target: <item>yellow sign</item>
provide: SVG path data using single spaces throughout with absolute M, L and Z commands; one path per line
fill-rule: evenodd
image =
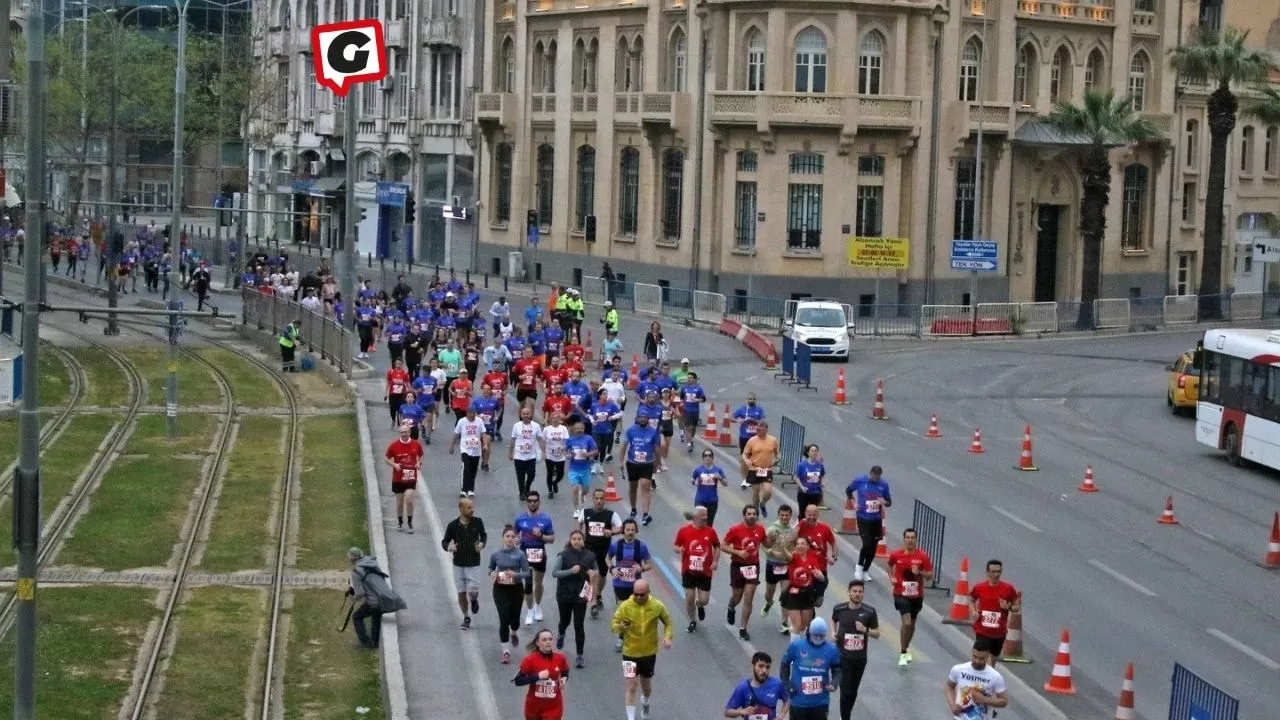
M 847 249 L 848 264 L 852 267 L 866 269 L 907 270 L 909 262 L 909 240 L 905 238 L 867 237 L 855 237 L 849 239 Z
M 17 583 L 16 594 L 19 601 L 30 601 L 34 599 L 35 580 L 31 578 L 19 578 Z

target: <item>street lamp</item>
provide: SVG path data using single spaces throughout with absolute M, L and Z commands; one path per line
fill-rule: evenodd
M 927 193 L 927 204 L 925 246 L 925 281 L 924 304 L 932 304 L 935 284 L 937 195 L 939 140 L 942 95 L 941 86 L 943 32 L 950 18 L 950 13 L 946 5 L 938 3 L 931 12 L 932 68 L 931 118 L 929 159 L 929 183 Z

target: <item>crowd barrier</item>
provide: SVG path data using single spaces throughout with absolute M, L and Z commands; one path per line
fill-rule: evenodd
M 951 589 L 939 585 L 940 569 L 944 566 L 943 557 L 946 517 L 917 498 L 914 502 L 912 527 L 916 530 L 920 548 L 927 553 L 933 564 L 935 570 L 928 587 L 948 593 Z
M 1169 720 L 1238 720 L 1238 700 L 1186 668 L 1180 664 L 1175 664 L 1172 679 L 1172 686 L 1169 707 Z
M 316 311 L 310 310 L 289 299 L 263 294 L 252 288 L 243 288 L 241 292 L 243 307 L 243 324 L 279 336 L 285 325 L 295 320 L 301 320 L 300 335 L 301 343 L 306 351 L 315 353 L 335 366 L 346 375 L 352 370 L 355 341 L 353 331 L 339 326 L 335 320 Z
M 794 471 L 803 456 L 806 430 L 805 426 L 786 416 L 782 416 L 779 434 L 779 466 L 775 471 L 775 475 L 786 478 L 779 483 L 779 487 L 784 487 L 788 484 L 795 484 Z

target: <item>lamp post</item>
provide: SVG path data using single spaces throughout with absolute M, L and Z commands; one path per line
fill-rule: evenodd
M 938 3 L 931 13 L 931 34 L 933 42 L 931 112 L 928 189 L 927 193 L 925 281 L 924 304 L 932 304 L 935 284 L 937 195 L 939 140 L 941 117 L 941 81 L 943 32 L 950 16 L 948 6 Z

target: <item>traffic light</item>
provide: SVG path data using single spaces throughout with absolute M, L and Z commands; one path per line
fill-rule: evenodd
M 597 236 L 597 220 L 595 215 L 587 215 L 584 220 L 585 242 L 592 243 L 596 242 Z
M 407 197 L 404 212 L 404 224 L 412 224 L 416 218 L 416 200 L 412 197 Z
M 361 206 L 360 209 L 359 221 L 364 222 L 367 218 L 367 214 L 368 208 L 365 206 Z

